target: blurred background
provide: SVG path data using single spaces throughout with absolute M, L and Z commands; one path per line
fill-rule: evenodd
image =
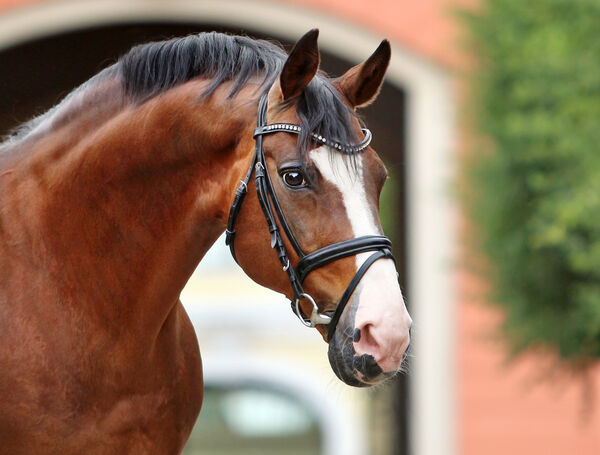
M 196 328 L 204 364 L 206 388 L 204 407 L 184 454 L 461 455 L 600 454 L 600 371 L 596 360 L 600 353 L 600 187 L 600 7 L 598 0 L 419 0 L 268 0 L 0 0 L 0 135 L 54 105 L 73 88 L 113 62 L 135 44 L 214 29 L 277 40 L 288 46 L 312 27 L 319 27 L 323 69 L 335 76 L 368 57 L 384 37 L 392 41 L 393 59 L 379 100 L 362 112 L 374 134 L 373 145 L 387 164 L 391 176 L 382 201 L 383 224 L 401 268 L 401 281 L 415 325 L 410 372 L 374 390 L 358 390 L 342 385 L 329 369 L 325 345 L 316 331 L 305 329 L 293 316 L 285 299 L 252 283 L 232 261 L 221 239 L 207 255 L 181 296 Z

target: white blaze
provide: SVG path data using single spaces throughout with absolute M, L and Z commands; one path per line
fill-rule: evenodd
M 394 371 L 399 367 L 409 339 L 408 331 L 412 322 L 405 307 L 397 278 L 396 267 L 391 259 L 379 259 L 371 266 L 361 280 L 358 309 L 355 318 L 355 328 L 361 328 L 362 333 L 360 342 L 354 344 L 357 354 L 371 353 L 384 371 Z M 354 237 L 369 235 L 381 235 L 366 196 L 363 168 L 363 155 L 355 155 L 356 167 L 347 166 L 345 157 L 340 153 L 332 152 L 323 146 L 310 151 L 310 157 L 324 179 L 331 183 L 340 191 Z M 356 270 L 373 252 L 356 254 Z M 365 336 L 365 326 L 369 334 Z
M 359 155 L 355 156 L 356 164 L 354 173 L 352 168 L 346 164 L 344 156 L 340 153 L 332 152 L 324 145 L 311 151 L 310 156 L 324 179 L 333 184 L 341 192 L 344 204 L 353 232 L 354 237 L 369 235 L 382 235 L 377 227 L 365 193 L 363 174 L 363 157 Z M 356 256 L 357 270 L 371 253 L 361 253 Z
M 355 237 L 367 235 L 376 235 L 381 234 L 377 228 L 374 218 L 369 206 L 365 192 L 363 178 L 363 157 L 360 155 L 355 156 L 356 164 L 355 173 L 351 172 L 353 168 L 346 164 L 344 156 L 340 153 L 332 152 L 325 146 L 311 150 L 310 156 L 321 174 L 327 181 L 335 185 L 342 194 L 344 203 L 353 231 Z

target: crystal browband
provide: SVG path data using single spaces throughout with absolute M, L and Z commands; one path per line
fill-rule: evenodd
M 371 142 L 372 135 L 369 129 L 361 128 L 365 138 L 358 144 L 352 145 L 339 143 L 315 133 L 310 134 L 313 140 L 345 154 L 352 154 L 359 153 L 365 150 Z M 302 127 L 296 124 L 284 123 L 278 123 L 261 126 L 255 129 L 254 137 L 261 135 L 278 132 L 287 132 L 295 134 L 300 134 L 302 131 Z

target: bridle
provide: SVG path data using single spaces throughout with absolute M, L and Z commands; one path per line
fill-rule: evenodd
M 271 237 L 271 247 L 276 250 L 283 270 L 287 273 L 295 298 L 291 302 L 292 310 L 305 326 L 312 327 L 321 324 L 328 325 L 328 341 L 332 340 L 339 319 L 354 290 L 371 265 L 380 258 L 393 258 L 391 250 L 391 241 L 385 236 L 369 235 L 342 241 L 329 245 L 307 254 L 300 247 L 285 218 L 269 177 L 262 143 L 264 135 L 280 132 L 299 134 L 303 131 L 300 125 L 285 123 L 267 124 L 266 119 L 268 90 L 259 101 L 257 117 L 257 127 L 254 132 L 255 152 L 246 176 L 237 189 L 229 214 L 226 236 L 226 243 L 230 248 L 233 258 L 237 261 L 234 249 L 235 229 L 235 222 L 248 189 L 248 183 L 255 172 L 257 196 L 268 226 Z M 302 284 L 310 272 L 333 261 L 368 251 L 375 251 L 360 267 L 347 287 L 332 316 L 320 313 L 315 300 L 303 290 Z M 362 152 L 368 147 L 372 136 L 368 129 L 363 128 L 364 140 L 357 145 L 340 144 L 313 132 L 310 139 L 345 154 L 353 154 Z M 277 224 L 276 218 L 300 260 L 295 269 L 291 264 Z M 308 300 L 313 307 L 310 317 L 305 316 L 299 305 L 302 300 Z

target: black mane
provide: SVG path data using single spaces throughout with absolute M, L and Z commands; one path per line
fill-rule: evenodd
M 241 36 L 232 36 L 214 32 L 210 32 L 135 46 L 116 63 L 122 75 L 126 93 L 132 98 L 143 101 L 167 90 L 197 77 L 211 78 L 212 82 L 203 95 L 208 96 L 220 85 L 227 81 L 234 81 L 229 97 L 234 97 L 252 76 L 261 75 L 265 78 L 261 83 L 270 85 L 281 70 L 287 56 L 283 49 L 269 42 Z
M 261 79 L 261 92 L 268 89 L 279 74 L 288 56 L 283 48 L 267 41 L 212 32 L 198 34 L 135 46 L 114 65 L 93 78 L 89 83 L 106 75 L 120 74 L 125 95 L 136 102 L 144 102 L 178 85 L 198 77 L 212 79 L 211 83 L 201 96 L 210 96 L 224 81 L 233 83 L 228 97 L 235 97 L 250 79 L 257 76 Z M 357 143 L 351 119 L 355 114 L 344 103 L 326 75 L 320 72 L 310 83 L 298 101 L 296 108 L 303 132 L 299 140 L 299 150 L 306 150 L 310 142 L 309 132 L 313 132 L 342 143 Z M 24 136 L 38 120 L 34 120 L 18 129 L 17 137 Z M 59 105 L 39 118 L 45 117 L 60 108 Z M 87 83 L 77 90 L 85 89 Z
M 288 56 L 282 47 L 267 41 L 211 32 L 136 46 L 118 62 L 126 93 L 134 99 L 144 101 L 173 87 L 197 77 L 211 78 L 212 82 L 202 95 L 209 96 L 225 81 L 233 81 L 229 97 L 234 97 L 252 76 L 262 77 L 262 85 L 267 91 L 280 72 Z M 319 73 L 311 82 L 298 101 L 297 112 L 304 133 L 300 136 L 299 149 L 307 150 L 310 140 L 309 132 L 314 132 L 342 143 L 353 143 L 357 140 L 350 119 L 356 114 L 342 102 L 339 94 L 324 73 Z

